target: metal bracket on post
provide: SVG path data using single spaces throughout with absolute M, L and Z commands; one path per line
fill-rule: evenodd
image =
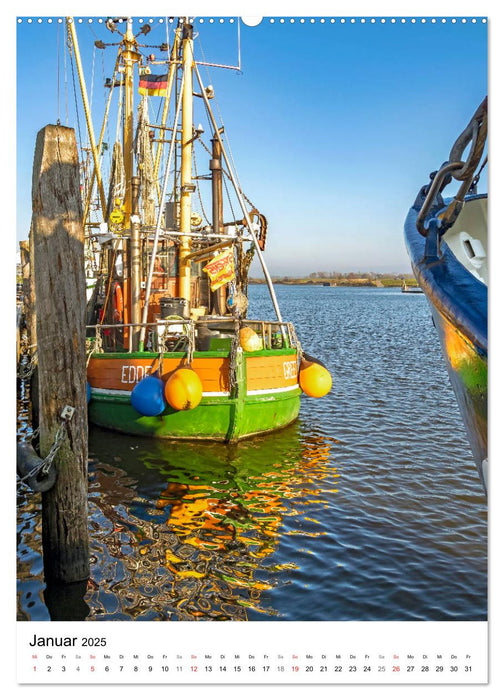
M 62 411 L 60 415 L 60 416 L 63 420 L 68 422 L 73 416 L 75 412 L 75 408 L 71 406 L 67 405 L 66 405 Z

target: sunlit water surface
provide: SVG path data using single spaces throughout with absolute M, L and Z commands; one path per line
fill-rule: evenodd
M 23 490 L 18 493 L 18 620 L 78 619 L 101 620 L 486 620 L 486 503 L 442 359 L 439 343 L 424 296 L 383 289 L 276 286 L 284 319 L 293 321 L 305 350 L 325 362 L 334 379 L 332 392 L 322 400 L 303 397 L 299 421 L 281 432 L 235 445 L 190 444 L 123 437 L 91 426 L 89 444 L 89 527 L 91 546 L 91 576 L 84 590 L 52 593 L 45 589 L 41 552 L 40 496 Z M 249 318 L 274 317 L 266 286 L 250 287 Z M 26 401 L 21 395 L 18 434 L 28 433 Z

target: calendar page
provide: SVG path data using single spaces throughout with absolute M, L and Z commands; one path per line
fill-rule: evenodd
M 21 11 L 9 21 L 16 59 L 17 500 L 15 652 L 18 692 L 38 686 L 114 685 L 291 686 L 416 686 L 485 686 L 489 682 L 487 513 L 491 489 L 487 450 L 488 122 L 488 18 L 481 8 L 389 10 L 346 8 L 262 8 L 194 13 L 178 4 L 174 9 L 127 7 L 116 17 L 105 8 Z

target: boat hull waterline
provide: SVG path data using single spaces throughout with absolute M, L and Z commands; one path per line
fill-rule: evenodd
M 236 385 L 231 389 L 229 378 L 229 356 L 213 352 L 195 352 L 191 366 L 201 380 L 203 394 L 199 406 L 189 410 L 176 410 L 168 406 L 159 416 L 145 416 L 137 412 L 131 403 L 131 393 L 135 385 L 144 377 L 157 371 L 163 381 L 186 363 L 185 353 L 165 353 L 159 365 L 159 353 L 103 353 L 92 356 L 88 366 L 88 379 L 91 389 L 89 412 L 90 421 L 99 426 L 128 434 L 170 439 L 197 439 L 232 442 L 248 437 L 277 430 L 294 422 L 299 415 L 301 390 L 297 378 L 298 363 L 296 350 L 279 350 L 265 350 L 254 353 L 238 353 L 236 357 Z

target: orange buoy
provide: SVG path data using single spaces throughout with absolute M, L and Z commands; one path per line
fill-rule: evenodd
M 177 370 L 170 376 L 165 385 L 165 396 L 170 406 L 176 410 L 188 410 L 194 408 L 199 405 L 202 397 L 202 386 L 200 378 L 191 367 L 187 366 Z
M 260 337 L 251 328 L 247 327 L 240 328 L 240 347 L 247 352 L 254 352 L 258 351 L 262 349 L 262 341 Z
M 303 357 L 300 364 L 299 377 L 299 384 L 303 392 L 309 396 L 317 398 L 325 396 L 330 390 L 332 386 L 332 378 L 330 373 L 323 365 L 313 358 L 309 358 Z

